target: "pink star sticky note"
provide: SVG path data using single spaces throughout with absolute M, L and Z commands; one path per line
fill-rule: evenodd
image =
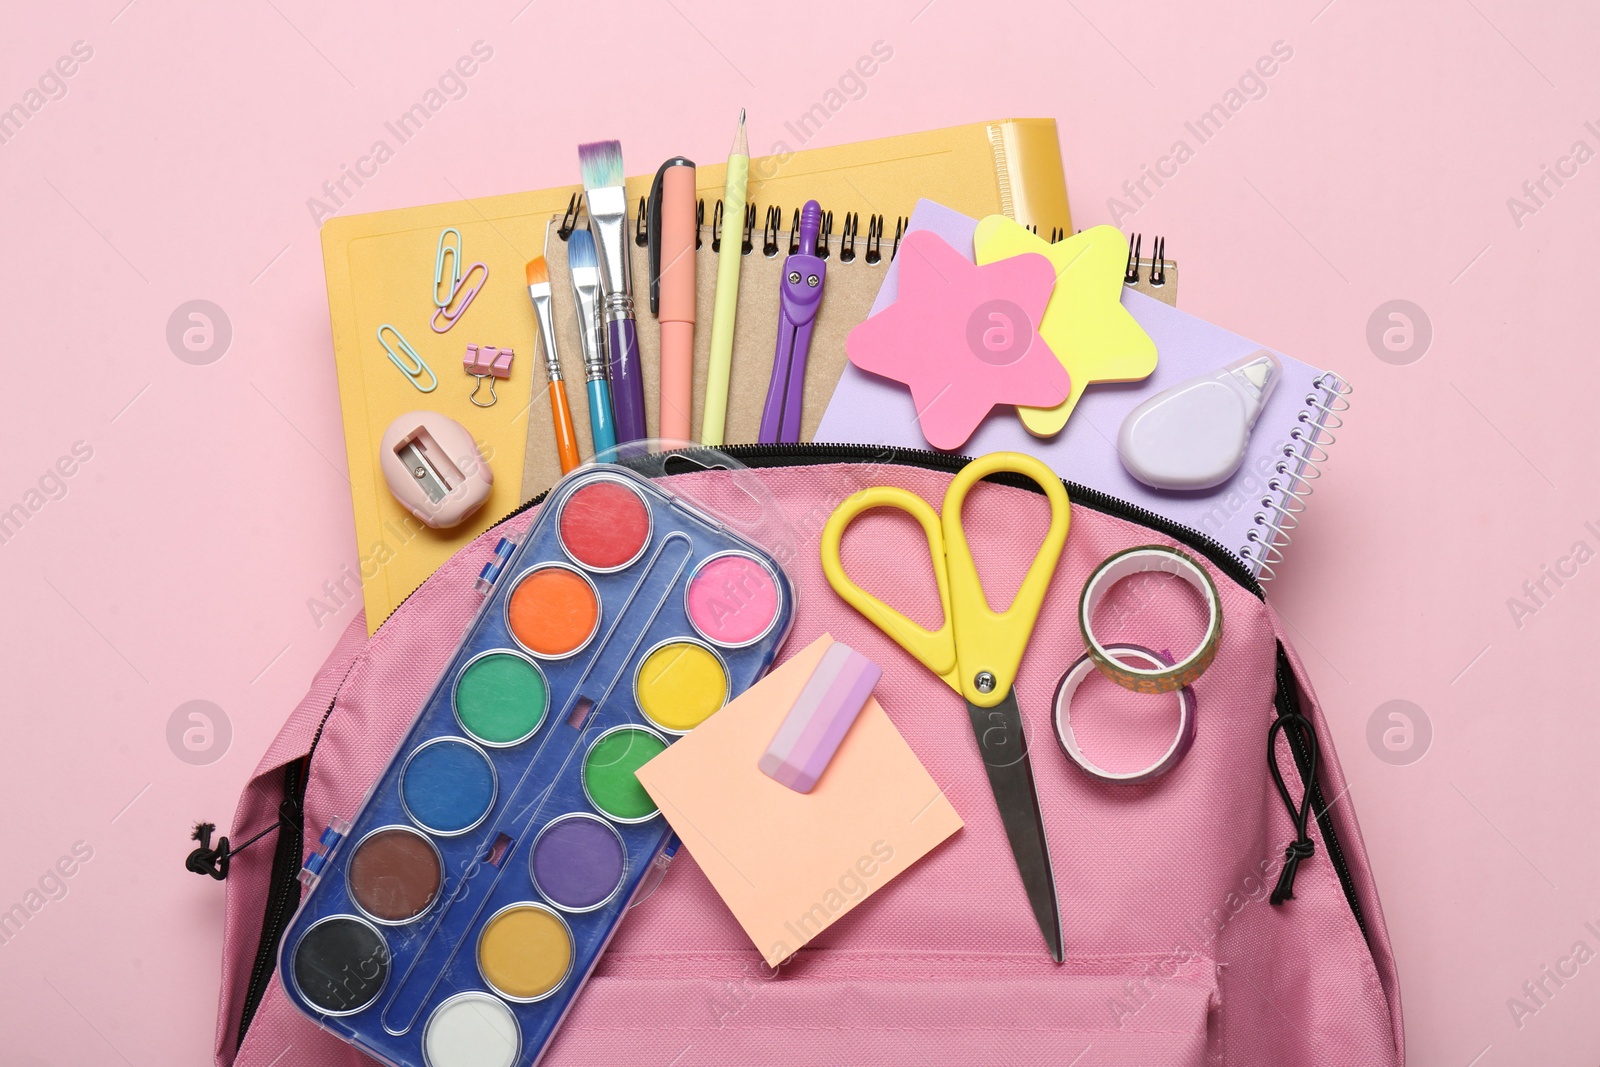
M 898 255 L 899 289 L 895 303 L 854 328 L 846 340 L 847 357 L 857 368 L 905 383 L 911 390 L 923 435 L 936 449 L 951 450 L 961 447 L 996 404 L 1054 408 L 1070 395 L 1070 379 L 1062 363 L 1039 335 L 1038 326 L 1055 286 L 1055 271 L 1046 256 L 1029 253 L 978 267 L 933 233 L 915 230 L 902 241 Z

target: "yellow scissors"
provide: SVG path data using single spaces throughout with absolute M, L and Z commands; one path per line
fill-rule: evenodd
M 1070 502 L 1062 483 L 1044 463 L 1022 453 L 996 452 L 971 461 L 950 483 L 940 515 L 920 496 L 900 487 L 880 486 L 864 489 L 841 502 L 824 526 L 821 544 L 822 567 L 831 586 L 841 597 L 964 698 L 981 755 L 1032 911 L 1056 963 L 1063 960 L 1063 934 L 1048 850 L 1020 712 L 1014 693 L 1014 681 L 1065 543 L 1070 523 Z M 969 490 L 981 479 L 996 472 L 1020 473 L 1042 488 L 1050 509 L 1050 528 L 1009 609 L 993 612 L 985 596 L 962 524 L 962 508 Z M 839 552 L 844 531 L 861 512 L 884 507 L 905 511 L 920 523 L 928 540 L 944 621 L 938 630 L 926 630 L 857 585 L 846 575 Z

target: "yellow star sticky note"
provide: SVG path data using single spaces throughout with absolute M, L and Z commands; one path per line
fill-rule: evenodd
M 984 265 L 1030 252 L 1045 255 L 1055 268 L 1057 281 L 1039 327 L 1039 334 L 1059 359 L 1071 377 L 1070 394 L 1064 402 L 1052 408 L 1017 408 L 1025 428 L 1035 436 L 1048 437 L 1060 433 L 1086 387 L 1096 382 L 1138 381 L 1150 375 L 1158 362 L 1155 343 L 1120 302 L 1128 254 L 1127 240 L 1114 226 L 1098 226 L 1052 244 L 1006 216 L 992 215 L 979 222 L 973 242 L 977 264 Z

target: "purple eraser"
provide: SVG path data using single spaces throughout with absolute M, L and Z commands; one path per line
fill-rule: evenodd
M 757 765 L 767 776 L 800 793 L 808 793 L 814 788 L 881 676 L 881 667 L 842 643 L 835 643 L 827 649 Z

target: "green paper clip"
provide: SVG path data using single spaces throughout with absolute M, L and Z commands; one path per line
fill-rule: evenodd
M 432 392 L 437 386 L 438 382 L 435 374 L 414 348 L 393 325 L 385 323 L 377 329 L 377 337 L 391 361 L 419 391 L 426 393 Z M 399 351 L 384 338 L 384 330 L 391 332 L 398 345 Z M 432 382 L 426 386 L 421 385 L 424 374 Z
M 433 302 L 437 308 L 447 307 L 453 298 L 461 280 L 462 236 L 455 227 L 447 227 L 441 231 L 437 244 L 433 289 Z M 447 252 L 450 264 L 448 278 L 445 269 Z M 453 234 L 455 239 L 453 244 L 449 243 L 448 238 Z

